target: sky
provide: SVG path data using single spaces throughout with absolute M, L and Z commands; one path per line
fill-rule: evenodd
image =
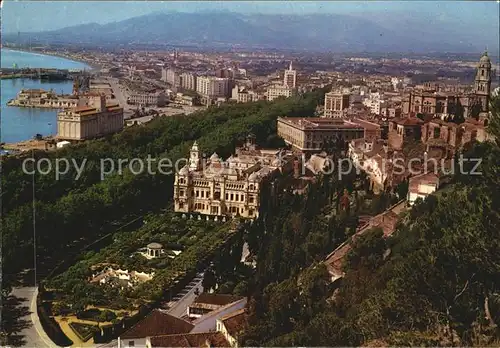
M 390 16 L 396 13 L 417 18 L 429 16 L 445 21 L 455 22 L 472 29 L 479 27 L 486 26 L 491 29 L 492 25 L 498 26 L 499 6 L 497 1 L 368 1 L 361 2 L 353 1 L 204 1 L 51 1 L 27 1 L 5 0 L 2 3 L 2 32 L 7 33 L 53 30 L 69 26 L 94 22 L 103 24 L 160 11 L 194 12 L 223 10 L 240 13 L 285 14 L 330 13 L 386 17 L 390 20 Z

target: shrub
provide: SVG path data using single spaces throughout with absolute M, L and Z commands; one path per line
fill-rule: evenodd
M 94 334 L 95 333 L 100 331 L 98 327 L 97 326 L 86 324 L 73 322 L 69 324 L 69 325 L 82 342 L 85 342 L 89 340 Z

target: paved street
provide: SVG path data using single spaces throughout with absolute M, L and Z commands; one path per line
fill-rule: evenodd
M 118 83 L 118 79 L 114 78 L 108 78 L 107 80 L 111 87 L 113 91 L 113 93 L 115 97 L 118 101 L 121 107 L 125 108 L 124 109 L 128 108 L 127 101 L 125 94 L 121 89 L 119 84 Z
M 175 297 L 172 300 L 169 304 L 169 308 L 168 313 L 175 316 L 180 318 L 185 315 L 187 311 L 187 307 L 194 301 L 197 296 L 195 292 L 197 288 L 200 294 L 203 292 L 202 284 L 203 278 L 203 273 L 199 273 L 189 284 L 189 285 Z
M 18 324 L 20 331 L 15 333 L 17 337 L 15 346 L 32 347 L 57 347 L 45 333 L 39 321 L 36 308 L 36 298 L 38 290 L 36 287 L 15 287 L 10 295 L 9 300 L 13 306 L 10 310 L 15 317 L 15 320 Z

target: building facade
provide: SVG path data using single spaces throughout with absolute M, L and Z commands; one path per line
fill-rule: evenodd
M 229 78 L 222 78 L 210 76 L 197 77 L 197 86 L 196 91 L 200 94 L 207 97 L 227 97 L 229 94 Z
M 286 143 L 292 145 L 294 148 L 304 152 L 318 152 L 322 150 L 326 142 L 333 141 L 338 138 L 347 141 L 365 137 L 365 126 L 358 123 L 341 120 L 336 120 L 321 118 L 284 118 L 278 117 L 277 134 L 284 139 Z
M 294 96 L 296 93 L 296 89 L 285 86 L 279 85 L 275 85 L 268 88 L 266 94 L 266 99 L 270 101 L 272 101 L 277 98 L 282 97 L 288 98 Z
M 183 89 L 196 91 L 197 86 L 197 76 L 194 74 L 185 72 L 180 75 L 180 85 Z
M 412 113 L 432 114 L 457 115 L 465 117 L 463 118 L 471 117 L 486 116 L 489 110 L 489 104 L 491 84 L 491 60 L 485 52 L 479 62 L 475 79 L 473 93 L 440 92 L 429 87 L 422 90 L 413 90 L 403 101 L 403 113 L 407 114 Z
M 324 113 L 324 117 L 329 118 L 343 118 L 345 110 L 349 107 L 350 99 L 350 95 L 345 93 L 337 92 L 333 92 L 325 93 Z
M 124 125 L 123 116 L 123 109 L 118 104 L 106 105 L 106 101 L 105 96 L 99 96 L 97 97 L 91 97 L 87 105 L 81 105 L 75 108 L 69 109 L 58 113 L 57 120 L 58 131 L 57 138 L 63 140 L 84 140 L 115 133 L 121 131 Z
M 286 170 L 291 164 L 291 153 L 278 150 L 257 149 L 252 137 L 248 139 L 246 146 L 236 149 L 236 153 L 225 161 L 221 160 L 215 152 L 208 160 L 201 159 L 201 154 L 196 141 L 190 151 L 189 163 L 176 173 L 174 185 L 174 198 L 175 212 L 184 213 L 194 213 L 219 217 L 233 217 L 237 216 L 253 219 L 259 217 L 261 186 L 263 181 L 280 171 Z
M 169 68 L 165 70 L 165 72 L 164 74 L 162 70 L 162 78 L 164 75 L 165 79 L 164 81 L 168 83 L 174 87 L 179 87 L 180 85 L 180 75 L 175 68 Z
M 164 92 L 160 92 L 158 93 L 136 93 L 132 94 L 128 97 L 128 101 L 130 104 L 146 106 L 163 106 L 167 104 L 168 98 Z
M 245 87 L 240 86 L 236 85 L 232 90 L 231 97 L 231 99 L 239 103 L 243 103 L 256 101 L 261 99 L 261 96 L 257 93 L 255 91 L 249 90 Z

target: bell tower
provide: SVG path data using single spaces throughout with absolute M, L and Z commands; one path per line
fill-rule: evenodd
M 481 107 L 481 112 L 489 112 L 489 103 L 491 83 L 491 62 L 486 51 L 481 57 L 477 70 L 474 87 L 474 93 L 479 100 Z
M 189 166 L 189 170 L 194 171 L 199 170 L 200 168 L 200 156 L 197 142 L 195 141 L 190 151 Z

